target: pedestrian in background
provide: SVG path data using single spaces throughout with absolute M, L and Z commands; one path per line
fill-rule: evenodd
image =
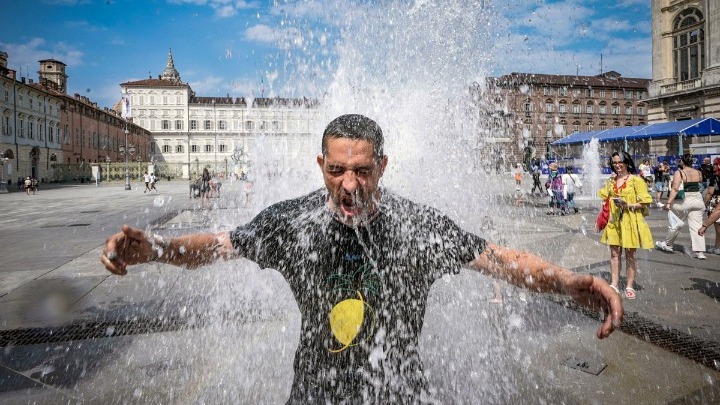
M 562 175 L 563 193 L 565 212 L 569 214 L 571 212 L 577 213 L 578 209 L 574 200 L 575 194 L 582 191 L 582 183 L 578 175 L 574 173 L 574 166 L 567 166 L 566 173 Z
M 667 190 L 666 177 L 669 176 L 669 167 L 665 161 L 657 163 L 659 164 L 654 168 L 655 189 L 657 192 L 656 198 L 658 207 L 663 207 L 664 205 L 661 201 L 662 196 L 663 192 Z
M 559 215 L 557 214 L 565 215 L 564 206 L 563 191 L 562 178 L 559 172 L 557 163 L 553 162 L 549 166 L 549 172 L 548 179 L 545 186 L 546 186 L 547 191 L 551 198 L 549 203 L 550 211 L 546 213 L 549 215 Z
M 151 173 L 149 178 L 150 180 L 150 191 L 154 190 L 157 194 L 158 191 L 155 186 L 156 182 L 157 182 L 157 178 L 154 173 Z
M 619 280 L 621 257 L 624 249 L 627 281 L 624 294 L 627 299 L 636 299 L 634 284 L 637 268 L 636 249 L 640 248 L 647 249 L 653 249 L 653 241 L 649 226 L 645 220 L 647 209 L 652 202 L 652 198 L 648 192 L 645 180 L 633 174 L 636 170 L 631 156 L 626 151 L 613 152 L 610 162 L 611 169 L 615 175 L 608 179 L 603 188 L 599 190 L 598 195 L 604 200 L 609 198 L 610 204 L 610 218 L 602 234 L 601 243 L 608 245 L 610 249 L 611 288 L 619 293 Z
M 639 173 L 646 182 L 647 187 L 651 192 L 655 190 L 652 189 L 653 184 L 652 167 L 650 163 L 649 159 L 644 159 L 642 164 L 639 166 L 638 171 Z
M 685 222 L 688 222 L 690 232 L 692 248 L 695 258 L 703 260 L 707 258 L 704 253 L 706 249 L 704 236 L 699 236 L 698 231 L 701 226 L 705 207 L 700 190 L 702 178 L 702 173 L 692 167 L 693 154 L 684 154 L 679 163 L 680 169 L 674 173 L 669 197 L 663 209 L 670 210 L 681 220 L 678 225 L 670 227 L 665 240 L 656 242 L 656 249 L 668 252 L 673 252 L 673 244 Z
M 150 176 L 147 171 L 143 175 L 145 187 L 144 193 L 151 191 L 150 186 Z
M 710 157 L 705 157 L 702 164 L 700 166 L 700 171 L 702 175 L 702 180 L 700 184 L 700 193 L 704 193 L 704 192 L 709 186 L 710 179 L 713 175 L 713 166 Z
M 716 158 L 713 167 L 713 171 L 709 177 L 708 189 L 704 197 L 704 202 L 706 206 L 706 211 L 708 215 L 708 220 L 706 220 L 705 224 L 713 224 L 715 231 L 715 239 L 714 246 L 707 250 L 709 252 L 720 256 L 720 219 L 714 221 L 710 221 L 712 213 L 720 206 L 720 158 Z M 699 233 L 699 236 L 704 236 L 704 230 L 701 226 L 702 234 Z
M 32 187 L 32 181 L 30 177 L 29 176 L 25 178 L 24 182 L 24 186 L 26 193 L 26 195 L 30 195 L 31 185 Z
M 533 182 L 533 186 L 530 194 L 534 194 L 536 189 L 538 190 L 539 194 L 542 194 L 542 190 L 543 190 L 542 186 L 540 182 L 541 171 L 540 162 L 538 159 L 534 159 L 531 164 L 531 169 Z
M 523 169 L 521 163 L 517 163 L 516 168 L 514 172 L 514 176 L 516 188 L 516 192 L 518 192 L 521 190 L 521 186 L 523 174 Z

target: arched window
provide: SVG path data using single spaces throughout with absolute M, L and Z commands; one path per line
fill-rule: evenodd
M 673 22 L 673 58 L 674 76 L 677 81 L 681 81 L 692 80 L 698 78 L 704 67 L 704 19 L 701 11 L 695 8 L 689 8 L 680 12 Z

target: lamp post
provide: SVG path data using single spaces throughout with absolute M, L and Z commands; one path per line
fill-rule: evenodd
M 0 157 L 0 194 L 7 193 L 9 192 L 7 188 L 7 185 L 4 178 L 5 164 L 9 159 L 10 158 L 5 157 L 4 152 Z
M 109 182 L 110 180 L 110 165 L 111 159 L 109 155 L 105 157 L 106 165 L 106 181 Z
M 128 154 L 133 155 L 135 152 L 135 148 L 132 144 L 128 144 L 129 131 L 127 128 L 127 123 L 126 121 L 125 138 L 125 145 L 120 148 L 120 152 L 124 154 L 125 164 L 125 190 L 131 190 L 130 179 L 129 167 Z

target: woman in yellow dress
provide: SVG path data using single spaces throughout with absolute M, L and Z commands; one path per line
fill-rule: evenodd
M 597 193 L 604 200 L 610 196 L 610 218 L 601 238 L 601 242 L 610 246 L 611 260 L 610 259 L 611 277 L 610 286 L 618 293 L 620 267 L 622 251 L 625 250 L 625 256 L 627 279 L 625 291 L 625 297 L 629 299 L 636 299 L 634 284 L 637 268 L 637 263 L 635 252 L 637 248 L 654 249 L 654 243 L 650 230 L 645 218 L 649 206 L 653 200 L 648 192 L 645 180 L 633 174 L 636 170 L 631 156 L 625 151 L 613 152 L 610 162 L 611 168 L 614 174 Z

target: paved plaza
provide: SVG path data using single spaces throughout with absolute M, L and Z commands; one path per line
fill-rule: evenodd
M 262 270 L 245 259 L 189 271 L 155 263 L 133 267 L 125 278 L 111 275 L 98 263 L 104 240 L 126 223 L 164 235 L 230 229 L 251 219 L 265 202 L 246 199 L 242 182 L 227 182 L 210 209 L 201 209 L 199 200 L 189 198 L 187 182 L 158 182 L 159 193 L 146 194 L 136 182 L 128 192 L 118 183 L 47 186 L 34 196 L 18 192 L 0 195 L 0 247 L 0 404 L 282 404 L 288 397 L 293 375 L 292 361 L 299 334 L 299 312 L 288 286 L 275 270 Z M 561 296 L 537 295 L 502 283 L 503 304 L 488 303 L 493 294 L 493 280 L 469 271 L 437 281 L 429 297 L 420 349 L 426 372 L 440 404 L 720 404 L 720 256 L 709 254 L 705 261 L 694 259 L 683 251 L 690 243 L 686 227 L 676 244 L 676 252 L 640 251 L 636 301 L 624 300 L 626 316 L 622 329 L 603 341 L 595 338 L 599 315 L 579 308 Z M 527 197 L 515 202 L 510 175 L 495 188 L 496 215 L 477 226 L 488 239 L 530 251 L 576 271 L 609 279 L 609 252 L 592 230 L 599 202 L 582 200 L 579 215 L 545 216 L 544 198 Z M 667 228 L 666 212 L 654 207 L 648 219 L 655 240 L 662 238 Z M 706 243 L 715 241 L 712 230 Z

